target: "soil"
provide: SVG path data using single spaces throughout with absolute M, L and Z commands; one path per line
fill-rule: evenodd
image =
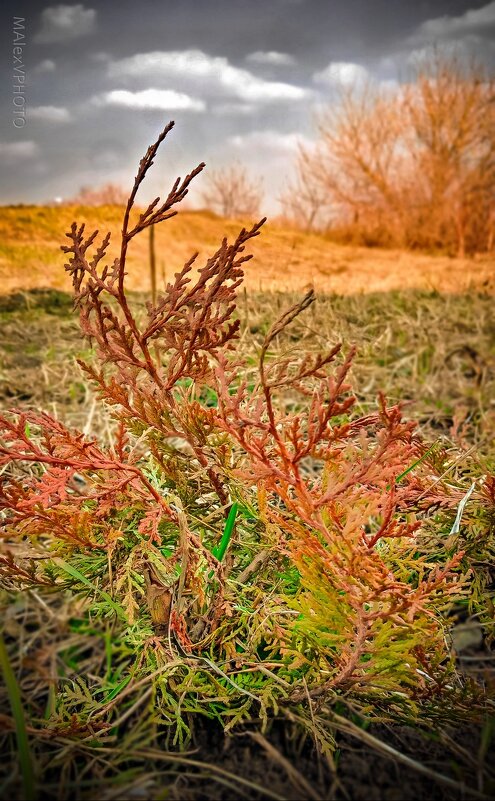
M 485 764 L 477 759 L 482 732 L 472 725 L 450 732 L 454 745 L 449 747 L 415 730 L 400 728 L 371 727 L 368 732 L 423 766 L 450 779 L 456 786 L 452 787 L 382 755 L 346 734 L 337 735 L 337 772 L 330 770 L 328 764 L 307 739 L 302 743 L 294 738 L 294 731 L 286 721 L 275 721 L 269 732 L 258 743 L 256 731 L 252 730 L 225 738 L 221 730 L 209 725 L 200 732 L 198 749 L 190 758 L 212 766 L 210 776 L 207 769 L 184 766 L 164 795 L 152 797 L 165 797 L 174 801 L 231 801 L 235 799 L 301 801 L 308 799 L 344 801 L 458 801 L 475 797 L 491 799 L 495 792 L 495 774 L 487 769 L 491 754 L 485 755 Z M 150 788 L 134 788 L 112 798 L 146 798 Z

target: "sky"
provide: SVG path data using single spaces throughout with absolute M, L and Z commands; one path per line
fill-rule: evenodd
M 143 200 L 168 191 L 172 181 L 204 160 L 210 170 L 238 163 L 263 182 L 263 211 L 273 215 L 279 210 L 277 199 L 292 177 L 299 145 L 310 147 L 315 140 L 317 116 L 337 102 L 340 88 L 366 82 L 392 88 L 409 76 L 412 64 L 433 46 L 452 47 L 465 56 L 474 56 L 492 69 L 495 64 L 495 3 L 470 0 L 219 0 L 85 0 L 79 3 L 55 3 L 9 0 L 2 5 L 0 62 L 3 77 L 0 88 L 0 203 L 40 203 L 73 197 L 82 186 L 97 187 L 109 181 L 130 188 L 140 157 L 170 119 L 176 121 L 142 193 Z M 200 176 L 191 195 L 191 205 L 200 205 L 206 178 Z

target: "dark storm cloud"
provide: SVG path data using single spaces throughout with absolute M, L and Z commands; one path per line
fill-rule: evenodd
M 289 171 L 299 143 L 311 144 L 314 110 L 332 101 L 336 87 L 370 78 L 377 81 L 392 79 L 414 53 L 420 53 L 434 41 L 457 45 L 467 53 L 474 51 L 490 64 L 494 53 L 495 2 L 478 3 L 467 0 L 440 0 L 412 3 L 408 0 L 202 0 L 154 0 L 113 2 L 93 0 L 75 3 L 16 2 L 2 7 L 2 64 L 0 158 L 2 202 L 37 201 L 73 195 L 81 185 L 131 181 L 140 153 L 167 120 L 174 117 L 179 125 L 160 163 L 160 178 L 166 181 L 204 159 L 213 166 L 237 159 L 264 177 L 269 209 L 276 209 L 275 199 Z M 12 17 L 26 18 L 26 125 L 16 129 L 12 123 Z M 148 191 L 157 191 L 156 172 Z

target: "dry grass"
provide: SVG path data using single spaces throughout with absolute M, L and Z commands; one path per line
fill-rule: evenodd
M 492 297 L 487 294 L 442 295 L 434 292 L 395 292 L 348 296 L 321 296 L 309 312 L 294 324 L 279 346 L 315 351 L 342 340 L 345 347 L 356 342 L 358 351 L 353 368 L 353 384 L 363 411 L 375 406 L 377 392 L 383 389 L 390 401 L 409 401 L 407 416 L 418 421 L 427 439 L 449 436 L 455 419 L 465 419 L 465 436 L 485 454 L 495 451 L 495 326 Z M 101 434 L 104 426 L 100 405 L 95 403 L 73 360 L 76 355 L 87 355 L 87 345 L 81 342 L 77 318 L 72 314 L 70 296 L 52 292 L 26 292 L 0 299 L 0 406 L 5 408 L 19 404 L 43 408 L 79 428 Z M 246 348 L 260 342 L 274 318 L 297 298 L 286 293 L 251 293 L 241 296 L 240 307 Z M 134 303 L 143 304 L 144 296 L 134 295 Z
M 344 295 L 416 289 L 454 293 L 478 289 L 493 293 L 495 289 L 494 274 L 495 260 L 492 256 L 473 259 L 456 259 L 397 251 L 338 245 L 319 235 L 303 233 L 268 223 L 252 247 L 254 259 L 246 268 L 246 286 L 248 290 L 300 291 L 310 283 L 320 292 Z M 98 208 L 66 207 L 58 208 L 27 206 L 0 208 L 0 284 L 3 292 L 44 287 L 69 290 L 69 281 L 62 268 L 64 259 L 59 247 L 74 218 L 84 222 L 89 230 L 112 231 L 115 246 L 110 248 L 110 256 L 115 256 L 122 215 L 120 207 L 102 207 Z M 234 238 L 239 228 L 239 220 L 226 221 L 206 212 L 184 212 L 156 230 L 156 243 L 158 278 L 168 280 L 195 250 L 200 250 L 200 260 L 211 254 L 223 236 Z M 128 287 L 137 291 L 149 291 L 147 236 L 134 241 L 130 250 Z

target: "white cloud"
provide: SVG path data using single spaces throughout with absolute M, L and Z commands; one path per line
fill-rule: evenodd
M 408 76 L 410 66 L 414 70 L 425 65 L 433 65 L 438 57 L 448 59 L 452 58 L 469 69 L 474 64 L 493 66 L 495 62 L 495 0 L 491 1 L 480 8 L 467 10 L 458 16 L 446 15 L 425 20 L 405 39 L 400 43 L 396 50 L 380 60 L 380 68 L 389 78 L 391 72 Z
M 278 66 L 288 66 L 296 64 L 296 59 L 292 56 L 288 54 L 275 51 L 257 51 L 248 55 L 245 60 L 252 63 L 263 64 Z
M 34 71 L 37 73 L 47 73 L 55 71 L 56 67 L 56 63 L 51 59 L 42 60 L 36 67 Z
M 296 132 L 290 133 L 282 133 L 272 130 L 263 130 L 259 131 L 253 131 L 244 135 L 236 135 L 229 137 L 228 143 L 237 149 L 254 150 L 259 153 L 263 153 L 269 151 L 284 155 L 296 152 L 301 145 L 308 149 L 314 146 L 314 142 L 302 134 Z
M 12 159 L 19 158 L 19 159 L 35 157 L 39 152 L 39 148 L 35 142 L 28 140 L 29 141 L 15 142 L 0 142 L 0 158 L 7 159 Z
M 243 115 L 253 114 L 256 110 L 256 105 L 239 102 L 228 102 L 216 104 L 212 109 L 215 114 L 224 116 L 233 115 Z
M 126 90 L 114 90 L 94 97 L 92 101 L 99 105 L 110 105 L 145 110 L 180 110 L 203 111 L 206 107 L 204 102 L 182 93 L 171 90 L 164 90 L 151 88 L 141 91 L 133 92 Z
M 66 123 L 71 121 L 71 115 L 67 109 L 63 107 L 47 106 L 39 106 L 37 107 L 28 107 L 27 112 L 27 118 L 31 120 L 31 118 L 54 123 Z
M 340 86 L 349 87 L 355 85 L 363 84 L 370 79 L 370 75 L 367 69 L 361 65 L 350 62 L 331 62 L 326 68 L 313 74 L 313 80 L 317 83 L 325 84 L 331 86 Z
M 41 13 L 41 26 L 34 38 L 34 42 L 45 44 L 57 43 L 75 39 L 88 34 L 94 30 L 96 19 L 96 10 L 85 7 L 81 4 L 71 5 L 60 5 L 47 7 Z
M 420 25 L 414 38 L 431 40 L 461 38 L 467 35 L 490 36 L 490 28 L 495 28 L 495 0 L 480 8 L 469 10 L 456 17 L 447 15 L 425 21 Z
M 209 86 L 216 91 L 220 90 L 247 102 L 257 103 L 283 101 L 296 101 L 304 99 L 311 94 L 308 90 L 287 83 L 268 81 L 255 76 L 248 71 L 231 65 L 225 57 L 213 57 L 199 50 L 187 50 L 183 51 L 156 51 L 138 54 L 109 64 L 109 75 L 116 78 L 131 77 L 138 77 L 156 80 L 160 78 L 174 78 L 202 83 L 202 88 Z

